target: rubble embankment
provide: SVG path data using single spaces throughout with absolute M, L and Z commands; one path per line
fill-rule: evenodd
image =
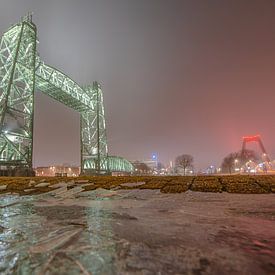
M 107 176 L 94 176 L 73 178 L 69 177 L 0 177 L 0 193 L 6 193 L 24 195 L 29 195 L 45 193 L 60 187 L 60 184 L 65 183 L 68 189 L 81 185 L 84 191 L 94 190 L 100 188 L 115 190 L 122 189 L 160 189 L 161 192 L 166 193 L 179 193 L 186 192 L 187 190 L 203 192 L 217 192 L 240 193 L 254 194 L 275 193 L 275 175 L 231 175 L 227 176 L 123 176 L 119 177 Z

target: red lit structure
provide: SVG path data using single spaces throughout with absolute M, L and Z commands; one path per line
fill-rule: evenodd
M 262 158 L 264 162 L 270 163 L 270 158 L 268 156 L 264 146 L 261 139 L 260 135 L 255 135 L 253 136 L 247 136 L 243 137 L 242 149 L 241 154 L 241 158 L 244 159 L 244 156 L 246 148 L 246 144 L 250 142 L 257 142 L 262 152 Z

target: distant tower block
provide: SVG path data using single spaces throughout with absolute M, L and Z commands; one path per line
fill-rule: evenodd
M 37 30 L 35 25 L 32 21 L 32 17 L 29 13 L 22 21 L 12 27 L 1 36 L 0 47 L 0 171 L 25 171 L 27 175 L 32 169 L 33 139 L 34 95 L 35 91 L 40 91 L 80 113 L 81 127 L 81 172 L 85 174 L 102 174 L 112 172 L 131 172 L 134 168 L 128 161 L 120 157 L 112 157 L 108 156 L 108 151 L 103 100 L 103 94 L 100 84 L 94 81 L 92 86 L 82 87 L 64 73 L 44 63 L 40 58 L 37 52 Z
M 271 165 L 270 158 L 269 158 L 264 146 L 261 139 L 260 135 L 257 135 L 253 136 L 247 136 L 243 137 L 242 149 L 241 154 L 241 158 L 243 161 L 246 148 L 247 143 L 252 142 L 257 142 L 259 146 L 262 153 L 262 159 L 267 165 L 269 168 Z

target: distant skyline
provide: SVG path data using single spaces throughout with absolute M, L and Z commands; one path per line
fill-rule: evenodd
M 81 85 L 91 84 L 95 79 L 103 85 L 108 142 L 110 154 L 122 156 L 130 160 L 150 159 L 152 153 L 157 152 L 160 161 L 167 164 L 178 155 L 185 153 L 193 155 L 196 170 L 203 169 L 210 165 L 220 166 L 224 156 L 231 152 L 241 150 L 242 136 L 260 134 L 271 160 L 275 157 L 275 1 L 271 0 L 200 0 L 196 1 L 184 0 L 49 0 L 0 0 L 0 30 L 1 34 L 30 11 L 34 13 L 33 20 L 37 26 L 39 39 L 38 52 L 44 61 L 65 73 Z M 38 92 L 35 96 L 34 166 L 45 166 L 56 163 L 69 163 L 76 166 L 80 164 L 79 115 L 70 109 Z

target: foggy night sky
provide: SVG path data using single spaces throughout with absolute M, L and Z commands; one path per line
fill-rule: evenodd
M 81 85 L 90 84 L 95 80 L 99 81 L 103 87 L 109 149 L 110 154 L 123 156 L 130 160 L 150 158 L 152 152 L 158 152 L 160 161 L 167 163 L 181 153 L 188 153 L 194 155 L 196 169 L 206 168 L 210 164 L 219 165 L 226 154 L 241 149 L 241 139 L 243 135 L 261 134 L 265 146 L 271 158 L 275 159 L 275 0 L 269 0 L 185 0 L 11 0 L 0 0 L 0 31 L 1 35 L 11 25 L 16 23 L 29 11 L 34 12 L 33 21 L 37 25 L 39 41 L 38 50 L 42 59 L 46 63 L 63 71 Z M 39 166 L 62 163 L 80 164 L 79 115 L 70 109 L 38 92 L 35 98 L 34 165 Z

